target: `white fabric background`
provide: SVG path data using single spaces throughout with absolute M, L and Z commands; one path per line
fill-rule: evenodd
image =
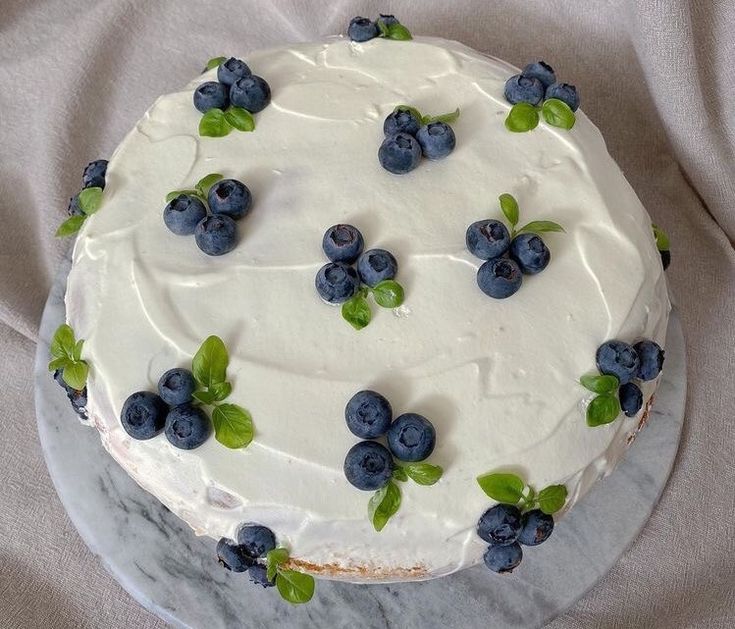
M 572 609 L 553 623 L 553 628 L 692 627 L 723 629 L 735 626 L 735 576 L 734 359 L 735 216 L 735 0 L 515 1 L 511 0 L 356 2 L 150 0 L 0 0 L 0 449 L 0 627 L 162 627 L 162 623 L 140 608 L 109 576 L 81 542 L 59 503 L 44 465 L 35 428 L 31 376 L 38 320 L 56 265 L 68 243 L 53 239 L 70 195 L 78 190 L 82 168 L 91 158 L 106 157 L 157 96 L 187 83 L 209 57 L 343 32 L 350 16 L 394 12 L 416 33 L 450 37 L 519 65 L 543 57 L 580 89 L 583 109 L 601 129 L 611 150 L 652 215 L 671 234 L 674 260 L 668 274 L 686 329 L 690 378 L 686 424 L 676 466 L 662 500 L 642 535 L 606 578 Z

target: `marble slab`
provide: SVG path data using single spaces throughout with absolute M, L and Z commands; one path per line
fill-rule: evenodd
M 612 567 L 641 531 L 664 488 L 676 455 L 683 420 L 686 385 L 684 342 L 678 318 L 674 312 L 668 329 L 666 370 L 649 422 L 614 473 L 596 486 L 560 524 L 549 541 L 536 549 L 512 575 L 500 576 L 478 567 L 429 582 L 386 585 L 355 585 L 318 580 L 315 598 L 307 605 L 295 607 L 281 601 L 276 592 L 251 585 L 245 576 L 227 572 L 216 563 L 214 540 L 197 538 L 188 527 L 133 481 L 103 449 L 96 431 L 79 424 L 61 388 L 52 381 L 46 368 L 50 336 L 64 318 L 63 294 L 69 261 L 59 271 L 43 315 L 35 369 L 38 430 L 50 474 L 64 506 L 86 544 L 127 591 L 146 608 L 174 626 L 211 629 L 239 627 L 291 627 L 429 628 L 456 629 L 471 627 L 518 628 L 539 627 L 572 605 Z

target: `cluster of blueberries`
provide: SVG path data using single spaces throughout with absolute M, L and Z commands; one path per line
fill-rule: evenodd
M 372 288 L 382 281 L 395 278 L 398 268 L 397 261 L 389 251 L 382 249 L 373 249 L 363 252 L 364 240 L 359 230 L 352 225 L 338 224 L 329 228 L 325 233 L 322 240 L 322 248 L 330 262 L 319 269 L 315 281 L 316 290 L 322 299 L 330 304 L 342 304 L 357 294 L 362 283 Z
M 245 109 L 251 113 L 256 113 L 262 110 L 269 104 L 271 97 L 271 91 L 268 83 L 261 77 L 253 74 L 247 64 L 241 60 L 231 57 L 219 65 L 217 72 L 218 81 L 209 81 L 198 86 L 193 95 L 193 100 L 195 108 L 203 113 L 215 108 L 225 110 L 230 104 Z
M 418 166 L 422 156 L 434 160 L 444 158 L 453 151 L 456 145 L 456 138 L 452 127 L 444 121 L 429 121 L 424 123 L 412 109 L 398 107 L 385 119 L 383 127 L 385 138 L 378 151 L 379 162 L 383 168 L 394 174 L 406 174 Z
M 106 172 L 108 164 L 108 160 L 96 160 L 89 163 L 84 169 L 82 179 L 82 189 L 97 187 L 104 189 L 106 181 Z M 75 216 L 84 214 L 79 204 L 79 198 L 78 194 L 70 198 L 67 210 L 69 216 Z
M 222 537 L 219 541 L 216 550 L 219 562 L 224 568 L 238 573 L 247 571 L 250 579 L 253 583 L 266 587 L 274 587 L 275 581 L 268 580 L 266 567 L 262 561 L 268 552 L 276 548 L 275 534 L 270 529 L 260 524 L 243 524 L 237 532 L 237 541 Z
M 201 199 L 192 194 L 180 194 L 170 201 L 163 210 L 164 221 L 169 230 L 178 235 L 194 235 L 195 241 L 200 250 L 211 256 L 218 256 L 230 252 L 237 245 L 237 230 L 235 221 L 247 215 L 252 205 L 252 194 L 246 185 L 236 179 L 222 179 L 211 186 L 207 195 L 207 203 L 212 214 L 207 214 L 207 208 Z
M 351 20 L 348 27 L 348 35 L 352 41 L 359 42 L 365 42 L 380 36 L 381 32 L 377 22 L 381 21 L 384 26 L 389 28 L 400 23 L 394 15 L 380 14 L 379 19 L 374 21 L 367 18 L 358 16 Z
M 88 419 L 88 414 L 86 409 L 87 401 L 87 390 L 86 386 L 80 390 L 75 389 L 67 384 L 63 379 L 63 369 L 58 369 L 54 372 L 53 379 L 64 389 L 73 409 L 81 419 L 86 420 Z
M 363 440 L 354 445 L 347 453 L 344 463 L 344 472 L 348 481 L 358 489 L 368 491 L 381 489 L 389 483 L 395 467 L 393 457 L 403 462 L 416 462 L 426 460 L 434 450 L 436 439 L 435 429 L 430 421 L 421 415 L 414 413 L 405 413 L 393 420 L 392 406 L 385 397 L 372 390 L 364 390 L 355 394 L 349 401 L 345 409 L 345 420 L 350 431 Z M 373 440 L 385 436 L 388 448 Z
M 134 439 L 145 440 L 152 438 L 164 431 L 167 439 L 176 448 L 190 450 L 199 447 L 209 438 L 213 429 L 211 420 L 203 410 L 192 403 L 196 382 L 192 372 L 182 368 L 175 368 L 167 371 L 162 375 L 158 383 L 158 394 L 148 391 L 139 391 L 132 394 L 126 399 L 121 412 L 121 423 L 126 432 Z
M 554 70 L 543 61 L 528 63 L 523 69 L 521 73 L 513 76 L 506 81 L 504 92 L 505 97 L 512 105 L 523 101 L 537 107 L 543 100 L 547 100 L 552 98 L 560 100 L 567 104 L 572 111 L 576 111 L 579 106 L 579 96 L 575 86 L 570 84 L 557 82 Z
M 523 514 L 517 506 L 510 504 L 497 504 L 486 511 L 478 521 L 477 534 L 490 545 L 483 556 L 485 565 L 492 571 L 500 573 L 510 572 L 520 564 L 523 556 L 521 545 L 534 546 L 541 544 L 549 538 L 554 528 L 554 517 L 538 509 L 529 510 Z
M 641 389 L 633 380 L 644 382 L 653 380 L 661 373 L 665 357 L 665 352 L 656 342 L 649 340 L 642 340 L 634 345 L 618 340 L 611 340 L 601 344 L 596 353 L 596 361 L 599 372 L 605 375 L 612 375 L 617 377 L 620 384 L 618 392 L 618 396 L 621 408 L 627 417 L 633 417 L 639 412 L 643 404 L 643 395 Z

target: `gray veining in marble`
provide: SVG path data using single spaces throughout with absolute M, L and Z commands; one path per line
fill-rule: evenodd
M 78 423 L 62 389 L 52 381 L 46 368 L 49 338 L 64 316 L 63 294 L 69 261 L 65 262 L 53 287 L 43 316 L 35 370 L 38 429 L 48 468 L 62 502 L 84 541 L 128 592 L 145 607 L 175 626 L 197 628 L 265 627 L 456 628 L 482 627 L 511 628 L 540 626 L 572 605 L 610 569 L 640 532 L 664 488 L 676 454 L 683 419 L 686 384 L 684 341 L 677 315 L 673 316 L 668 329 L 666 370 L 649 422 L 614 473 L 599 484 L 561 523 L 548 543 L 529 551 L 523 565 L 510 576 L 498 576 L 480 566 L 430 582 L 387 585 L 355 585 L 318 581 L 315 597 L 308 605 L 294 607 L 280 600 L 274 589 L 264 590 L 249 583 L 246 576 L 227 572 L 216 563 L 213 540 L 199 538 L 155 499 L 137 486 L 103 449 L 96 431 Z

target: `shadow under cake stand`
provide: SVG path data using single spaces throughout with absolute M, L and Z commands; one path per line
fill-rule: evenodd
M 69 516 L 90 550 L 100 557 L 107 570 L 144 607 L 174 626 L 211 629 L 239 627 L 325 627 L 395 628 L 539 627 L 571 606 L 605 575 L 640 533 L 663 490 L 676 455 L 684 414 L 686 383 L 684 341 L 678 316 L 673 312 L 668 328 L 666 369 L 648 422 L 613 474 L 599 483 L 563 520 L 547 543 L 534 549 L 531 557 L 511 575 L 497 575 L 480 566 L 427 582 L 383 585 L 355 585 L 319 580 L 314 598 L 307 605 L 293 606 L 281 600 L 274 589 L 265 590 L 250 583 L 245 575 L 230 573 L 217 565 L 214 540 L 196 537 L 190 529 L 152 496 L 139 487 L 102 448 L 97 431 L 79 424 L 62 389 L 51 378 L 47 370 L 49 338 L 65 316 L 63 297 L 69 266 L 68 258 L 57 275 L 43 314 L 35 366 L 35 398 L 39 435 L 50 475 Z

